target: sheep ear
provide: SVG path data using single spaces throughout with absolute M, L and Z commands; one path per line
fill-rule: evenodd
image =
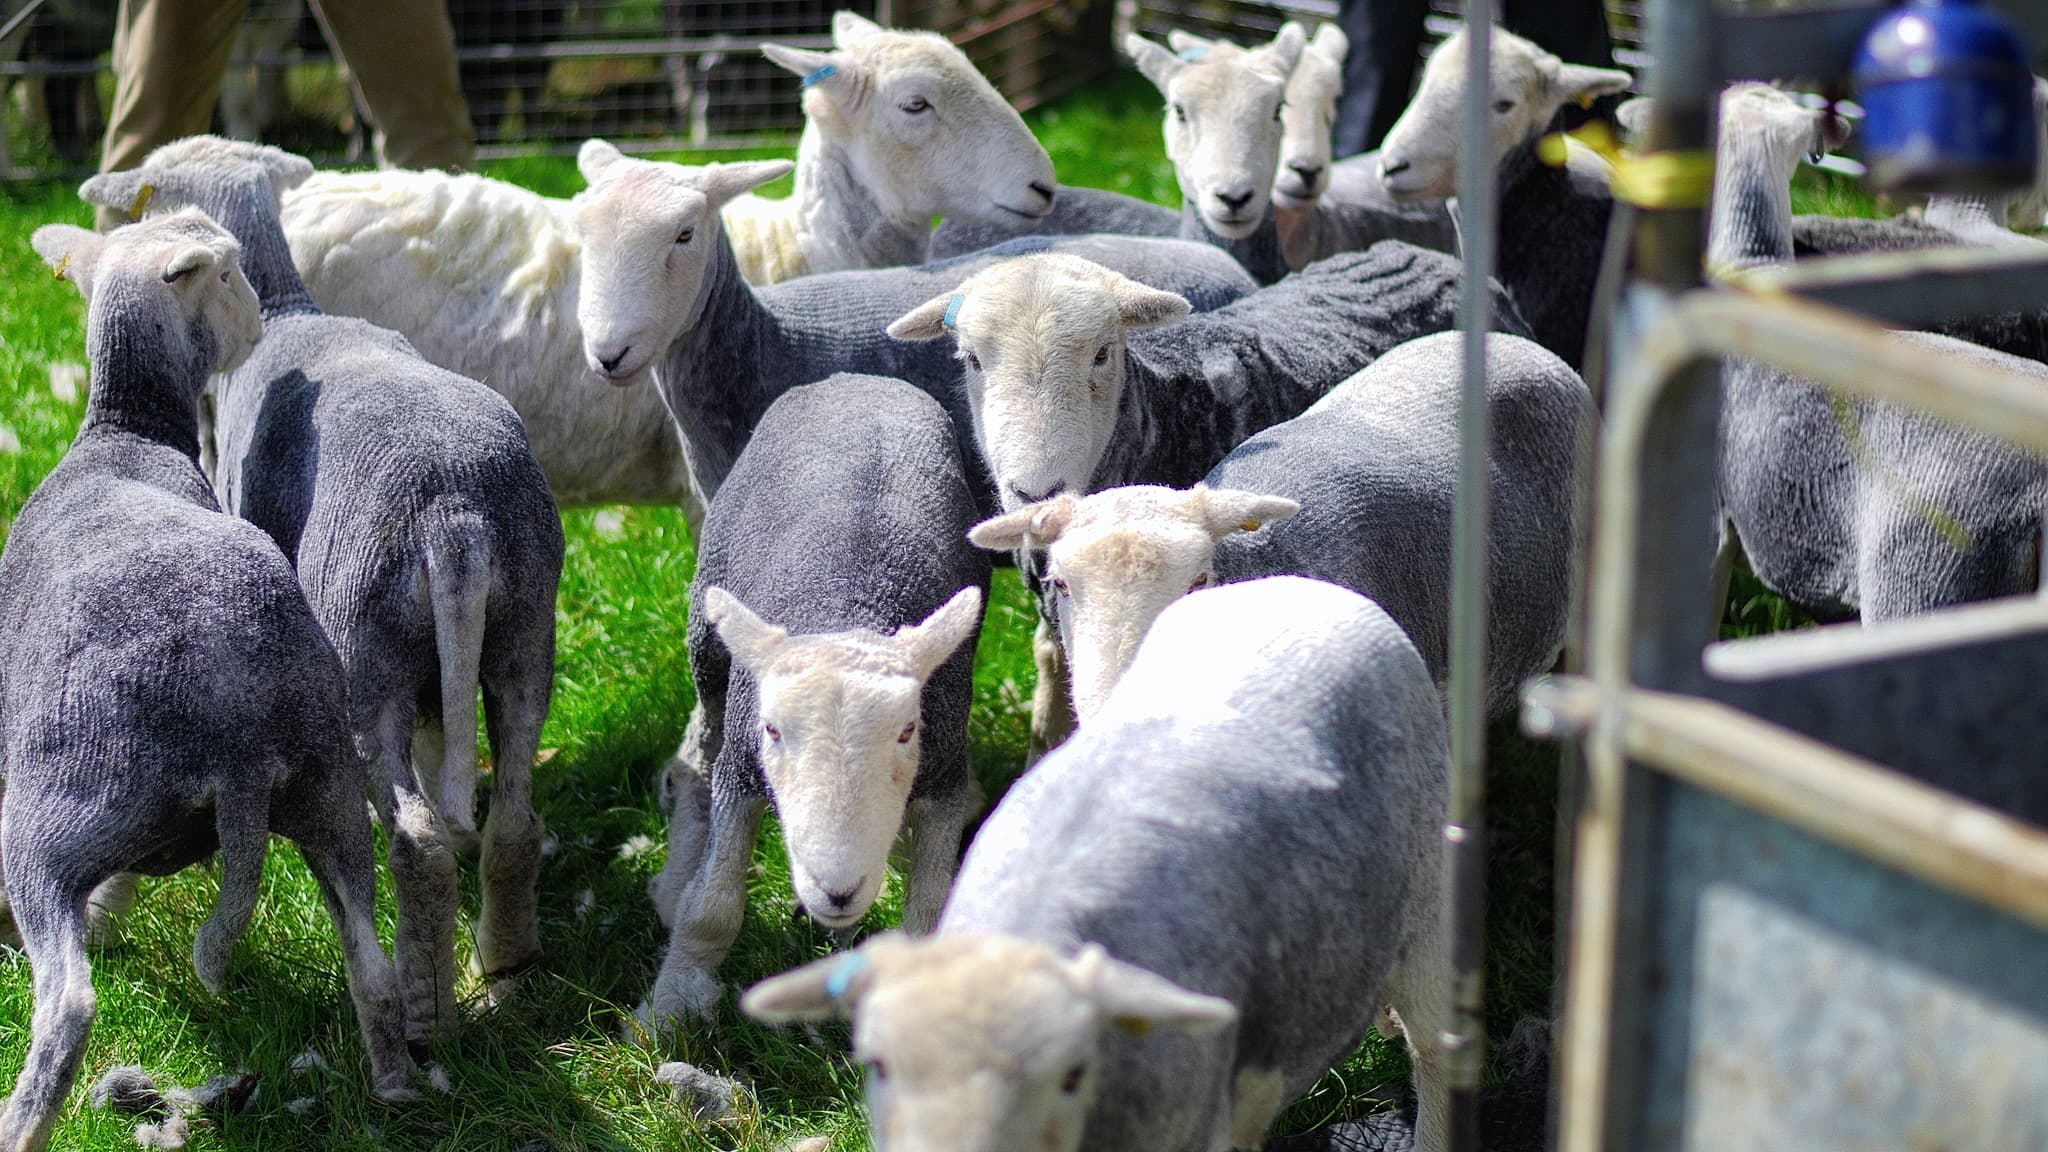
M 850 47 L 886 31 L 884 27 L 851 10 L 840 10 L 833 16 L 832 29 L 833 42 L 840 47 Z
M 1212 537 L 1219 540 L 1234 533 L 1256 531 L 1267 523 L 1292 517 L 1300 511 L 1300 503 L 1288 498 L 1234 489 L 1212 489 L 1199 485 L 1191 493 L 1202 521 Z
M 1239 1013 L 1229 1001 L 1187 990 L 1150 971 L 1111 958 L 1100 945 L 1089 944 L 1068 965 L 1070 975 L 1104 1020 L 1138 1036 L 1157 1028 L 1200 1034 L 1216 1031 L 1235 1023 Z
M 785 629 L 768 624 L 722 587 L 711 587 L 706 590 L 703 609 L 707 618 L 733 657 L 742 665 L 751 669 L 762 667 L 772 660 L 789 635 Z
M 1125 50 L 1141 72 L 1164 93 L 1171 80 L 1188 65 L 1168 49 L 1135 33 L 1126 36 L 1124 43 Z
M 783 177 L 794 169 L 793 162 L 786 160 L 765 160 L 718 163 L 705 166 L 701 173 L 701 185 L 713 208 L 718 208 L 735 198 L 761 185 Z
M 1168 47 L 1182 60 L 1191 62 L 1201 59 L 1214 47 L 1214 41 L 1194 35 L 1179 29 L 1173 29 L 1168 32 Z
M 608 141 L 598 138 L 590 138 L 579 149 L 577 164 L 580 172 L 587 182 L 594 185 L 602 180 L 605 173 L 625 158 L 623 153 Z
M 1565 63 L 1560 63 L 1551 81 L 1555 94 L 1565 101 L 1588 105 L 1598 97 L 1627 91 L 1633 85 L 1633 78 L 1629 72 Z
M 876 961 L 902 946 L 901 933 L 891 932 L 874 938 L 858 949 L 824 958 L 757 983 L 740 996 L 739 1007 L 744 1014 L 760 1023 L 773 1024 L 851 1017 L 860 1000 L 873 985 Z
M 122 209 L 134 217 L 139 218 L 138 208 L 146 208 L 155 187 L 142 169 L 130 169 L 122 171 L 98 174 L 87 179 L 79 187 L 78 194 L 82 200 L 95 205 Z
M 955 300 L 962 298 L 960 293 L 948 293 L 934 298 L 891 323 L 886 330 L 888 336 L 901 341 L 928 341 L 942 338 L 949 330 L 948 315 L 958 316 L 953 310 Z
M 907 651 L 921 678 L 928 677 L 973 636 L 981 621 L 982 593 L 978 587 L 970 586 L 962 589 L 920 624 L 898 628 L 896 639 Z
M 212 268 L 219 255 L 213 248 L 203 245 L 191 244 L 180 247 L 165 264 L 160 277 L 167 284 L 174 283 L 190 273 Z
M 1282 25 L 1272 41 L 1256 50 L 1253 54 L 1258 61 L 1273 68 L 1283 77 L 1290 76 L 1298 63 L 1307 41 L 1306 31 L 1298 21 L 1289 20 Z
M 268 174 L 274 190 L 280 197 L 284 192 L 297 187 L 314 174 L 315 168 L 312 162 L 301 156 L 273 146 L 261 146 L 256 151 L 256 155 Z
M 88 229 L 66 224 L 54 224 L 37 228 L 31 239 L 32 247 L 53 270 L 58 278 L 72 281 L 84 297 L 90 298 L 93 273 L 106 241 L 104 237 Z
M 1834 152 L 1847 143 L 1854 127 L 1849 120 L 1827 108 L 1815 111 L 1820 152 Z
M 837 99 L 858 67 L 841 52 L 822 52 L 769 43 L 761 45 L 764 55 L 779 66 L 801 78 L 803 90 L 816 88 Z
M 996 551 L 1013 551 L 1029 543 L 1042 547 L 1055 541 L 1070 523 L 1077 505 L 1073 497 L 1063 495 L 1029 505 L 1024 508 L 992 518 L 969 530 L 969 538 L 977 547 Z
M 1191 313 L 1191 305 L 1185 298 L 1173 293 L 1155 289 L 1120 276 L 1120 282 L 1115 285 L 1114 292 L 1120 322 L 1125 329 L 1155 328 L 1176 323 Z
M 1319 27 L 1309 46 L 1325 59 L 1340 65 L 1346 61 L 1349 49 L 1348 37 L 1336 23 L 1325 23 Z

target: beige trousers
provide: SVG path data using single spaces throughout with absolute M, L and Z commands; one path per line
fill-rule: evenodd
M 362 104 L 369 109 L 379 163 L 389 167 L 465 169 L 474 163 L 474 133 L 459 83 L 451 26 L 443 0 L 313 0 L 313 8 L 330 42 L 346 62 Z M 238 27 L 250 0 L 120 0 L 113 61 L 118 81 L 102 153 L 101 171 L 131 169 L 160 144 L 207 130 Z

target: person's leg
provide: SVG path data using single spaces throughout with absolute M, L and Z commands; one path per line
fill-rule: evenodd
M 1426 0 L 1340 0 L 1338 21 L 1350 44 L 1344 67 L 1344 84 L 1334 128 L 1334 155 L 1343 158 L 1376 148 L 1406 105 L 1414 79 L 1427 8 Z
M 236 34 L 249 0 L 121 0 L 112 60 L 116 76 L 114 103 L 107 124 L 100 165 L 102 171 L 119 171 L 137 167 L 151 150 L 172 140 L 207 130 Z M 98 214 L 103 229 L 125 221 L 124 213 L 103 207 Z
M 1536 43 L 1567 62 L 1600 67 L 1612 67 L 1612 47 L 1602 0 L 1504 0 L 1502 25 Z
M 375 141 L 381 165 L 404 168 L 468 169 L 474 163 L 474 131 L 459 82 L 452 27 L 444 4 L 422 0 L 322 0 L 313 6 L 331 43 L 345 61 L 376 128 Z

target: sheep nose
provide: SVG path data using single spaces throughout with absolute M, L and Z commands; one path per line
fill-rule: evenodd
M 1034 181 L 1028 186 L 1036 193 L 1049 205 L 1054 201 L 1054 188 L 1043 182 Z
M 622 349 L 610 358 L 599 357 L 599 362 L 602 368 L 607 372 L 615 371 L 619 364 L 623 362 L 630 352 L 631 346 Z
M 1230 192 L 1219 191 L 1215 193 L 1215 198 L 1233 212 L 1241 211 L 1252 199 L 1253 193 L 1249 188 Z
M 831 910 L 838 912 L 844 912 L 855 900 L 865 883 L 864 875 L 852 888 L 838 892 L 825 889 L 822 893 Z
M 1289 168 L 1299 179 L 1304 186 L 1312 187 L 1323 170 L 1321 164 L 1290 164 Z
M 1020 487 L 1012 485 L 1010 491 L 1021 504 L 1033 504 L 1052 498 L 1066 489 L 1064 482 L 1057 482 L 1039 493 L 1033 494 Z
M 1383 178 L 1392 176 L 1408 170 L 1411 166 L 1410 162 L 1403 158 L 1393 157 L 1383 157 L 1380 164 L 1380 174 Z

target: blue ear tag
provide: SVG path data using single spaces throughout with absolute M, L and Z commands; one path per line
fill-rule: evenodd
M 943 327 L 949 330 L 955 329 L 958 314 L 964 301 L 964 294 L 957 294 L 952 297 L 942 319 Z
M 836 73 L 836 64 L 827 64 L 803 77 L 800 82 L 800 87 L 806 89 L 830 77 Z
M 844 957 L 835 967 L 827 979 L 825 989 L 828 998 L 836 1005 L 843 1001 L 851 983 L 867 966 L 867 958 L 857 953 L 851 953 Z
M 1186 62 L 1191 63 L 1201 60 L 1210 50 L 1208 46 L 1192 47 L 1184 49 L 1178 54 L 1180 59 Z

